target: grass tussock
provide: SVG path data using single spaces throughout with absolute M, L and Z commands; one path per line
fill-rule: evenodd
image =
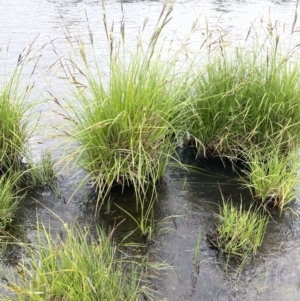
M 260 200 L 266 209 L 271 206 L 281 210 L 296 197 L 297 190 L 299 159 L 294 150 L 300 147 L 300 124 L 299 120 L 300 112 L 300 68 L 296 59 L 298 44 L 290 50 L 284 49 L 284 43 L 272 25 L 268 23 L 263 42 L 257 40 L 253 43 L 247 41 L 246 48 L 219 42 L 219 49 L 211 53 L 207 63 L 196 69 L 190 84 L 190 92 L 191 106 L 186 119 L 189 121 L 188 131 L 193 144 L 197 147 L 197 156 L 229 158 L 234 162 L 241 159 L 250 171 L 246 171 L 247 176 L 245 185 L 251 189 L 254 200 Z M 250 40 L 251 32 L 249 31 L 246 39 Z
M 65 225 L 66 238 L 57 237 L 57 239 L 53 239 L 50 235 L 49 231 L 43 226 L 38 226 L 38 240 L 36 246 L 26 246 L 29 257 L 24 259 L 17 267 L 18 273 L 15 277 L 11 277 L 8 281 L 7 289 L 14 293 L 13 295 L 2 300 L 44 300 L 84 301 L 103 300 L 140 300 L 144 295 L 150 297 L 150 292 L 147 287 L 142 285 L 142 273 L 138 266 L 138 264 L 117 255 L 117 251 L 110 237 L 106 236 L 103 230 L 98 229 L 97 233 L 97 237 L 93 238 L 88 234 L 88 229 L 82 230 L 77 229 Z
M 42 153 L 41 156 L 40 161 L 35 164 L 31 158 L 30 160 L 28 154 L 26 159 L 30 162 L 27 162 L 27 167 L 23 174 L 22 178 L 26 185 L 33 188 L 58 188 L 58 181 L 55 169 L 55 162 L 53 161 L 51 151 L 47 150 Z
M 281 144 L 281 152 L 288 152 L 300 144 L 300 124 L 298 118 L 300 111 L 299 99 L 300 95 L 300 87 L 299 83 L 300 73 L 298 64 L 290 61 L 288 55 L 283 55 L 274 50 L 265 51 L 256 46 L 251 49 L 238 48 L 232 49 L 225 49 L 218 54 L 213 55 L 211 59 L 204 68 L 199 70 L 196 74 L 191 89 L 191 96 L 193 100 L 193 112 L 191 116 L 190 134 L 194 137 L 199 147 L 199 153 L 203 155 L 212 154 L 218 156 L 234 156 L 242 149 L 256 145 L 263 149 L 271 144 Z
M 233 255 L 245 258 L 251 254 L 256 254 L 258 248 L 262 243 L 268 221 L 268 217 L 251 208 L 247 210 L 243 207 L 242 201 L 239 207 L 234 206 L 232 202 L 227 202 L 223 200 L 223 204 L 220 208 L 220 212 L 219 215 L 220 221 L 214 234 L 208 236 L 209 242 L 213 244 L 213 246 L 222 251 L 229 256 Z
M 78 102 L 65 110 L 67 117 L 73 124 L 75 131 L 72 135 L 78 143 L 78 148 L 74 154 L 77 163 L 88 172 L 100 195 L 104 197 L 113 185 L 129 186 L 133 187 L 138 198 L 144 197 L 149 188 L 155 193 L 155 183 L 163 176 L 170 157 L 178 144 L 176 137 L 181 122 L 180 117 L 180 112 L 184 106 L 180 99 L 183 93 L 181 78 L 176 71 L 176 56 L 166 62 L 159 58 L 155 50 L 158 37 L 162 29 L 168 22 L 170 13 L 172 8 L 165 4 L 157 26 L 146 49 L 139 45 L 132 53 L 122 53 L 113 50 L 111 46 L 109 75 L 105 74 L 98 65 L 96 55 L 89 61 L 89 54 L 94 52 L 92 35 L 90 34 L 88 42 L 91 48 L 87 49 L 86 43 L 78 39 L 76 45 L 68 39 L 79 60 L 78 64 L 72 59 L 71 64 L 82 77 L 82 82 L 71 73 L 71 68 L 67 61 L 63 67 L 71 82 L 76 84 L 75 97 Z M 113 34 L 107 33 L 109 45 L 114 45 L 115 41 L 109 39 Z
M 21 160 L 25 153 L 26 144 L 32 132 L 30 125 L 29 113 L 34 108 L 34 103 L 27 101 L 33 86 L 31 79 L 36 68 L 39 57 L 31 57 L 33 49 L 34 40 L 21 54 L 20 52 L 16 65 L 11 72 L 6 70 L 6 66 L 2 66 L 3 70 L 2 80 L 0 82 L 0 159 L 0 174 L 2 174 L 9 170 L 20 170 L 22 166 Z M 22 73 L 28 66 L 29 62 L 33 63 L 27 84 L 24 87 L 24 83 L 21 79 Z
M 246 187 L 250 189 L 254 199 L 260 202 L 267 210 L 271 208 L 278 208 L 281 212 L 291 201 L 295 200 L 299 191 L 298 186 L 300 177 L 299 174 L 299 155 L 297 151 L 294 151 L 287 154 L 281 154 L 279 146 L 275 146 L 262 153 L 262 150 L 256 149 L 248 150 L 246 154 L 247 162 L 247 169 L 243 172 L 247 175 L 243 180 Z
M 5 230 L 11 223 L 24 195 L 24 191 L 20 188 L 25 166 L 23 160 L 26 155 L 27 143 L 32 133 L 33 127 L 33 123 L 30 118 L 30 114 L 33 110 L 35 103 L 27 101 L 34 86 L 32 78 L 38 63 L 39 56 L 34 56 L 33 49 L 34 39 L 19 55 L 14 66 L 7 67 L 7 53 L 9 49 L 9 45 L 7 45 L 7 52 L 0 48 L 0 56 L 5 56 L 5 59 L 1 60 L 0 99 L 0 231 Z M 29 73 L 28 78 L 24 80 L 24 73 L 27 74 Z
M 12 222 L 14 218 L 16 212 L 19 208 L 23 197 L 20 191 L 18 191 L 17 186 L 19 179 L 11 176 L 1 176 L 0 179 L 0 233 L 6 230 Z

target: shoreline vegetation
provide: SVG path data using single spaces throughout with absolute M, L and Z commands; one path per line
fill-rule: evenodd
M 109 51 L 109 72 L 102 71 L 94 41 L 96 37 L 89 28 L 87 36 L 73 36 L 65 26 L 66 44 L 71 54 L 65 58 L 53 47 L 58 56 L 57 65 L 74 97 L 68 101 L 59 99 L 51 92 L 54 103 L 67 124 L 67 129 L 62 131 L 72 147 L 66 150 L 67 155 L 58 162 L 60 167 L 75 163 L 86 172 L 96 197 L 96 214 L 102 205 L 110 203 L 110 191 L 116 186 L 132 189 L 140 219 L 136 218 L 120 205 L 116 206 L 130 217 L 141 233 L 141 245 L 148 247 L 155 235 L 154 206 L 157 196 L 157 186 L 164 175 L 170 159 L 182 168 L 189 170 L 176 154 L 176 149 L 189 147 L 195 150 L 195 160 L 209 158 L 228 162 L 240 179 L 241 186 L 250 191 L 252 205 L 246 210 L 242 201 L 237 208 L 220 194 L 220 223 L 206 237 L 211 246 L 227 255 L 245 258 L 259 252 L 268 223 L 274 210 L 280 214 L 297 198 L 299 182 L 300 110 L 300 69 L 296 58 L 299 44 L 287 51 L 276 24 L 268 23 L 264 30 L 265 38 L 262 43 L 255 39 L 255 31 L 251 26 L 242 46 L 225 41 L 225 37 L 215 39 L 207 28 L 206 38 L 193 58 L 186 56 L 186 45 L 173 52 L 172 44 L 161 43 L 164 29 L 171 20 L 175 2 L 166 0 L 152 35 L 146 45 L 139 36 L 135 50 L 126 50 L 124 11 L 121 3 L 122 20 L 119 38 L 115 38 L 113 28 L 107 23 L 104 4 L 104 23 Z M 64 224 L 66 235 L 64 239 L 52 238 L 45 226 L 38 225 L 37 245 L 24 246 L 30 263 L 19 262 L 19 271 L 15 277 L 9 277 L 7 288 L 14 293 L 8 300 L 113 300 L 118 291 L 120 300 L 138 300 L 143 296 L 155 299 L 149 283 L 143 278 L 145 270 L 134 258 L 129 260 L 117 256 L 117 246 L 109 235 L 99 228 L 95 238 L 89 238 L 89 233 Z M 29 114 L 36 104 L 27 102 L 30 91 L 35 88 L 31 80 L 38 63 L 38 56 L 30 57 L 34 42 L 19 58 L 15 71 L 7 82 L 3 81 L 0 86 L 0 118 L 1 122 L 0 151 L 0 232 L 8 233 L 10 224 L 26 193 L 30 188 L 51 189 L 59 193 L 55 166 L 50 151 L 44 151 L 39 164 L 34 163 L 26 144 L 33 131 Z M 27 87 L 20 91 L 23 66 L 30 61 L 35 61 Z M 204 63 L 195 64 L 204 53 L 209 53 Z M 196 22 L 189 36 L 196 32 Z M 296 27 L 292 25 L 291 40 Z

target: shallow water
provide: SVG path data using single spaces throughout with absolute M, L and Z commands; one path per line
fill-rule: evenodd
M 165 260 L 173 267 L 173 271 L 163 276 L 157 287 L 161 294 L 161 299 L 168 300 L 300 300 L 300 230 L 299 217 L 287 210 L 281 217 L 277 216 L 269 224 L 263 245 L 257 256 L 247 263 L 242 273 L 237 276 L 234 269 L 225 270 L 224 259 L 209 247 L 205 239 L 207 231 L 214 229 L 217 219 L 218 205 L 221 200 L 220 189 L 225 196 L 238 200 L 242 192 L 232 173 L 224 170 L 219 164 L 205 165 L 205 172 L 197 173 L 188 173 L 173 167 L 168 168 L 167 173 L 159 189 L 159 201 L 156 207 L 155 217 L 158 221 L 155 243 L 149 247 L 161 260 Z M 100 2 L 96 0 L 77 1 L 73 0 L 1 0 L 0 37 L 0 44 L 3 48 L 0 59 L 6 61 L 7 74 L 15 65 L 19 54 L 26 45 L 38 35 L 34 47 L 37 52 L 43 47 L 38 71 L 35 76 L 37 90 L 33 96 L 45 100 L 38 109 L 41 113 L 41 127 L 30 142 L 37 158 L 43 149 L 52 148 L 56 159 L 60 159 L 62 152 L 56 148 L 58 141 L 56 129 L 48 125 L 60 125 L 63 121 L 51 108 L 51 101 L 47 90 L 58 97 L 69 95 L 69 91 L 65 83 L 57 78 L 58 72 L 55 68 L 48 68 L 58 59 L 53 50 L 53 45 L 62 55 L 68 52 L 63 36 L 60 14 L 73 33 L 86 32 L 87 24 L 85 10 L 92 30 L 99 37 L 96 41 L 99 56 L 105 61 L 107 48 L 102 21 L 102 11 Z M 172 19 L 165 33 L 168 38 L 175 37 L 178 44 L 188 32 L 197 16 L 204 28 L 207 25 L 216 30 L 221 29 L 240 40 L 244 39 L 250 26 L 255 20 L 268 20 L 269 14 L 274 22 L 286 23 L 287 32 L 294 20 L 295 1 L 234 1 L 216 0 L 198 1 L 194 0 L 186 1 L 177 1 Z M 81 170 L 67 174 L 59 178 L 61 193 L 59 197 L 50 192 L 36 192 L 27 200 L 18 216 L 16 224 L 21 224 L 29 241 L 34 239 L 36 218 L 45 223 L 50 223 L 54 230 L 60 230 L 62 226 L 59 216 L 65 223 L 77 220 L 82 223 L 115 225 L 126 217 L 118 208 L 113 206 L 110 213 L 94 217 L 92 204 L 86 204 L 85 193 L 82 189 L 74 192 L 85 175 Z M 152 29 L 162 8 L 162 1 L 128 1 L 124 2 L 126 31 L 129 48 L 135 46 L 137 32 L 142 26 L 145 16 L 149 17 L 148 27 Z M 118 28 L 121 17 L 120 1 L 105 1 L 109 22 L 115 21 L 115 28 Z M 122 196 L 116 191 L 113 195 L 115 201 L 126 204 L 127 209 L 136 206 L 129 192 Z M 193 257 L 199 231 L 202 235 L 199 254 L 200 263 L 199 270 L 195 269 Z M 119 238 L 134 225 L 128 218 L 118 229 L 115 237 Z M 300 213 L 299 205 L 295 202 L 292 206 L 294 213 Z M 7 57 L 2 55 L 9 40 L 10 44 Z M 197 38 L 190 43 L 196 50 L 198 42 Z M 166 223 L 158 222 L 174 215 L 178 217 L 168 218 Z M 144 33 L 145 39 L 149 34 L 150 30 Z

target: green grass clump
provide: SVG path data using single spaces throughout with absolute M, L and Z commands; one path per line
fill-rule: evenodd
M 22 178 L 27 186 L 31 187 L 40 188 L 52 188 L 57 187 L 58 182 L 57 177 L 54 166 L 54 160 L 53 162 L 51 151 L 47 150 L 49 151 L 44 151 L 41 155 L 40 162 L 34 163 L 32 159 L 27 157 L 28 163 L 27 161 L 28 168 L 25 170 Z
M 1 87 L 0 94 L 0 156 L 2 159 L 0 163 L 1 172 L 5 172 L 12 167 L 18 167 L 20 164 L 21 156 L 25 141 L 27 140 L 27 136 L 26 125 L 24 122 L 24 118 L 25 108 L 23 103 L 19 102 L 16 93 L 17 88 L 13 82 L 10 82 Z
M 246 187 L 250 189 L 254 199 L 262 203 L 262 204 L 266 209 L 271 208 L 278 208 L 281 212 L 291 201 L 296 199 L 297 194 L 299 190 L 298 185 L 300 177 L 299 172 L 299 156 L 297 151 L 290 152 L 289 154 L 282 154 L 280 151 L 280 146 L 274 146 L 265 152 L 257 149 L 248 150 L 246 155 L 247 167 L 244 171 L 246 178 L 242 178 Z
M 92 90 L 92 97 L 81 94 L 80 99 L 83 105 L 83 112 L 78 112 L 76 125 L 78 130 L 75 136 L 80 145 L 80 157 L 79 162 L 81 167 L 90 173 L 92 178 L 100 190 L 108 190 L 115 184 L 126 186 L 133 185 L 137 191 L 145 192 L 145 188 L 150 184 L 154 184 L 157 180 L 163 176 L 170 156 L 175 149 L 176 144 L 170 140 L 174 132 L 173 123 L 176 117 L 177 99 L 177 92 L 169 81 L 168 72 L 161 64 L 150 65 L 146 70 L 141 58 L 135 56 L 130 63 L 129 68 L 116 63 L 112 65 L 112 73 L 108 90 L 101 86 L 101 82 L 91 78 L 90 86 Z
M 16 193 L 16 182 L 19 180 L 15 181 L 12 177 L 6 176 L 0 176 L 0 233 L 4 231 L 12 222 L 14 218 L 14 216 L 16 212 L 19 208 L 22 197 L 20 193 Z
M 280 144 L 283 152 L 287 152 L 300 144 L 300 125 L 298 117 L 300 113 L 300 86 L 299 82 L 300 74 L 300 69 L 297 63 L 290 61 L 289 57 L 279 54 L 275 49 L 268 52 L 254 46 L 246 51 L 241 48 L 232 49 L 212 55 L 211 61 L 197 74 L 191 90 L 194 104 L 191 121 L 190 133 L 198 143 L 200 153 L 206 155 L 207 152 L 220 156 L 236 155 L 240 150 L 253 145 L 259 145 L 262 149 L 270 144 Z
M 138 300 L 148 294 L 146 287 L 142 285 L 142 275 L 135 263 L 131 262 L 127 259 L 117 256 L 116 249 L 109 237 L 108 238 L 102 230 L 98 229 L 96 238 L 91 238 L 87 229 L 83 230 L 79 230 L 65 225 L 66 238 L 57 237 L 57 239 L 52 239 L 48 230 L 43 227 L 38 226 L 38 241 L 36 246 L 27 246 L 26 249 L 29 255 L 17 267 L 18 275 L 9 278 L 7 288 L 14 293 L 11 297 L 3 297 L 3 300 L 38 300 L 42 301 L 47 300 L 81 301 L 124 300 Z
M 245 210 L 242 203 L 242 201 L 238 209 L 230 202 L 225 202 L 223 199 L 223 204 L 219 214 L 220 222 L 217 227 L 216 233 L 211 237 L 210 242 L 220 250 L 229 255 L 236 255 L 244 258 L 251 254 L 256 254 L 258 248 L 262 243 L 268 221 L 267 217 L 257 211 L 253 211 L 252 208 Z
M 32 44 L 30 44 L 19 56 L 17 64 L 13 71 L 6 75 L 6 66 L 3 67 L 3 77 L 0 81 L 0 159 L 0 173 L 4 173 L 9 170 L 20 170 L 21 166 L 21 160 L 24 154 L 25 145 L 31 133 L 29 126 L 28 112 L 32 109 L 35 103 L 29 103 L 27 99 L 33 87 L 30 81 L 36 66 L 36 62 L 33 67 L 32 72 L 29 76 L 29 80 L 26 87 L 21 80 L 21 74 L 24 70 L 28 62 L 32 60 L 29 56 L 32 50 Z
M 68 118 L 73 124 L 76 132 L 72 135 L 80 146 L 74 155 L 79 166 L 87 171 L 98 190 L 100 195 L 106 195 L 112 186 L 119 185 L 123 187 L 132 186 L 139 197 L 144 197 L 150 186 L 155 192 L 155 183 L 164 175 L 167 164 L 178 143 L 176 135 L 181 119 L 180 113 L 184 105 L 179 100 L 182 93 L 183 79 L 181 82 L 176 69 L 176 56 L 165 62 L 159 58 L 156 49 L 156 43 L 161 30 L 168 21 L 168 11 L 161 14 L 161 20 L 146 49 L 140 45 L 131 53 L 110 53 L 110 69 L 107 76 L 99 67 L 96 56 L 89 62 L 89 54 L 93 52 L 93 39 L 89 40 L 90 49 L 86 49 L 86 43 L 79 41 L 78 46 L 72 45 L 82 64 L 72 61 L 72 67 L 76 66 L 80 74 L 84 76 L 84 83 L 80 84 L 80 81 L 73 76 L 69 76 L 78 88 L 75 92 L 75 97 L 78 102 L 65 110 L 67 114 L 70 113 Z M 64 66 L 65 70 L 72 70 Z M 114 45 L 114 40 L 109 42 Z

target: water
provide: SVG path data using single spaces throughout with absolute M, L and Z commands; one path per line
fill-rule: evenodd
M 226 197 L 231 196 L 235 199 L 239 199 L 241 191 L 232 173 L 212 164 L 204 174 L 189 173 L 170 167 L 160 188 L 159 199 L 156 210 L 157 228 L 161 230 L 155 237 L 155 242 L 150 248 L 161 260 L 165 260 L 173 267 L 173 271 L 163 276 L 157 287 L 163 300 L 300 300 L 300 230 L 299 217 L 287 210 L 281 217 L 277 216 L 269 224 L 263 245 L 258 254 L 245 268 L 239 276 L 231 269 L 225 271 L 223 258 L 209 247 L 205 239 L 205 233 L 214 228 L 217 221 L 218 204 L 221 200 L 220 188 Z M 39 64 L 39 69 L 35 76 L 36 90 L 32 97 L 43 100 L 38 109 L 41 115 L 41 127 L 30 142 L 37 158 L 43 149 L 53 148 L 56 160 L 60 159 L 62 152 L 57 150 L 57 131 L 52 125 L 61 125 L 63 119 L 54 112 L 48 91 L 59 98 L 69 96 L 69 90 L 65 83 L 58 78 L 59 70 L 55 67 L 50 68 L 58 59 L 53 50 L 54 46 L 58 55 L 65 55 L 69 52 L 64 40 L 61 15 L 64 22 L 74 34 L 87 32 L 87 14 L 90 26 L 95 35 L 98 54 L 104 61 L 107 56 L 107 47 L 102 20 L 103 13 L 100 1 L 60 0 L 1 0 L 0 37 L 0 44 L 3 48 L 0 58 L 1 65 L 5 58 L 6 76 L 15 65 L 19 54 L 25 46 L 37 36 L 34 46 L 35 51 L 42 54 Z M 170 39 L 174 38 L 178 46 L 189 31 L 195 19 L 198 18 L 202 28 L 208 27 L 217 32 L 224 32 L 242 41 L 252 23 L 259 24 L 261 19 L 267 22 L 269 18 L 281 25 L 286 24 L 286 31 L 289 31 L 293 23 L 296 5 L 295 1 L 207 0 L 208 1 L 177 1 L 170 23 L 164 34 Z M 57 197 L 50 192 L 36 193 L 27 200 L 17 222 L 21 224 L 28 239 L 33 239 L 36 217 L 46 223 L 50 222 L 54 230 L 61 229 L 61 223 L 57 217 L 69 223 L 76 219 L 80 222 L 113 224 L 123 219 L 125 215 L 113 205 L 111 213 L 95 217 L 91 208 L 85 204 L 84 191 L 80 190 L 73 193 L 84 176 L 83 171 L 77 171 L 71 175 L 60 178 L 61 196 Z M 137 36 L 145 18 L 149 16 L 148 29 L 142 34 L 145 39 L 149 36 L 161 10 L 163 2 L 146 0 L 142 1 L 129 0 L 124 2 L 126 33 L 129 48 L 135 45 Z M 105 1 L 109 25 L 115 20 L 115 32 L 119 28 L 121 17 L 120 1 Z M 199 253 L 200 265 L 199 270 L 195 269 L 193 257 L 199 231 L 202 235 Z M 115 191 L 114 197 L 116 201 L 122 203 L 126 200 L 127 208 L 134 207 L 130 194 L 122 196 Z M 120 236 L 133 225 L 128 219 L 116 235 Z M 191 40 L 191 47 L 196 49 L 200 40 L 199 36 Z M 296 203 L 291 206 L 295 213 L 300 213 L 299 205 Z M 2 55 L 9 41 L 9 49 L 7 57 Z M 158 223 L 165 218 L 178 215 L 164 223 Z M 299 32 L 295 32 L 295 38 L 299 38 Z

